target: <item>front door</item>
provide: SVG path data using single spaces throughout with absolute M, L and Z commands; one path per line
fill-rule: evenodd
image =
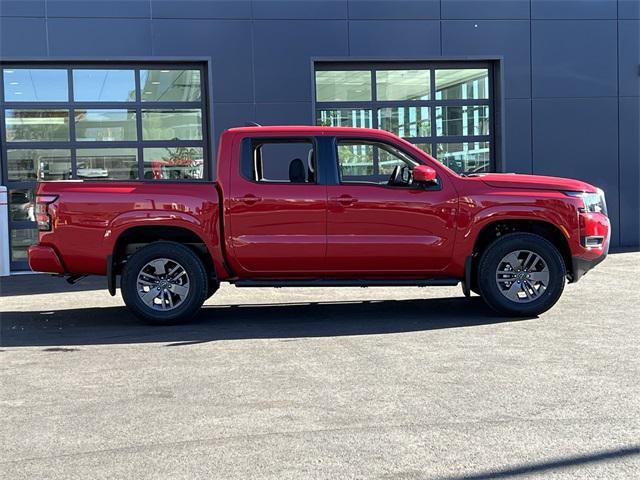
M 319 274 L 324 268 L 326 249 L 326 186 L 317 183 L 316 168 L 315 140 L 302 138 L 250 139 L 243 139 L 241 150 L 241 175 L 233 174 L 226 216 L 229 222 L 227 234 L 233 250 L 232 261 L 235 270 L 245 276 L 263 277 L 268 276 L 305 276 Z
M 339 185 L 328 185 L 327 248 L 327 268 L 335 273 L 355 278 L 364 274 L 369 275 L 419 276 L 443 270 L 450 263 L 455 235 L 455 214 L 457 210 L 457 196 L 452 185 L 439 179 L 439 184 L 429 187 L 403 183 L 401 175 L 410 177 L 410 172 L 417 162 L 397 147 L 385 143 L 362 140 L 337 139 L 337 154 Z M 401 174 L 394 181 L 393 176 L 397 173 Z

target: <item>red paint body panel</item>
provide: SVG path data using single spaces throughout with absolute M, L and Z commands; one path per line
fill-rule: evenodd
M 128 228 L 143 226 L 183 227 L 199 236 L 208 249 L 220 280 L 263 278 L 419 278 L 442 277 L 464 278 L 465 260 L 472 254 L 477 237 L 483 228 L 495 221 L 512 219 L 542 221 L 557 227 L 567 240 L 572 256 L 588 260 L 600 257 L 607 252 L 610 233 L 609 219 L 603 214 L 581 214 L 582 199 L 566 195 L 563 191 L 596 192 L 596 187 L 576 180 L 527 175 L 495 174 L 461 177 L 406 141 L 381 130 L 323 127 L 287 126 L 283 127 L 248 127 L 228 130 L 221 136 L 217 164 L 217 182 L 170 183 L 161 181 L 141 182 L 44 182 L 39 184 L 38 195 L 58 195 L 47 211 L 53 220 L 52 231 L 40 233 L 40 246 L 30 249 L 30 260 L 33 270 L 85 274 L 106 274 L 106 258 L 113 253 L 117 240 Z M 436 171 L 441 189 L 400 188 L 383 185 L 323 184 L 274 184 L 253 182 L 240 176 L 241 141 L 248 137 L 356 137 L 391 143 Z M 583 235 L 602 235 L 607 241 L 599 248 L 584 248 L 580 242 Z

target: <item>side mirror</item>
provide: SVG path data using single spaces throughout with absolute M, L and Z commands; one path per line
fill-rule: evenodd
M 437 180 L 437 174 L 436 170 L 431 167 L 424 165 L 417 165 L 413 170 L 413 181 L 417 183 L 434 184 Z

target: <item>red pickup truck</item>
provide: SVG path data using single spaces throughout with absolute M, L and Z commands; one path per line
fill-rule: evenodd
M 243 287 L 344 286 L 400 286 L 461 285 L 466 296 L 475 291 L 493 308 L 502 314 L 525 316 L 541 314 L 556 303 L 567 279 L 572 283 L 605 258 L 609 249 L 610 226 L 603 192 L 587 183 L 571 179 L 511 174 L 458 175 L 407 141 L 381 130 L 303 126 L 297 127 L 245 127 L 226 130 L 220 138 L 216 181 L 53 181 L 37 185 L 36 216 L 40 230 L 39 243 L 28 250 L 31 269 L 77 278 L 86 275 L 106 275 L 109 292 L 114 296 L 118 274 L 125 303 L 137 316 L 155 323 L 170 323 L 189 320 L 224 281 Z

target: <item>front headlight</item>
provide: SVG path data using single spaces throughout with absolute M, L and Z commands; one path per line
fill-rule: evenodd
M 602 213 L 607 216 L 607 209 L 605 197 L 604 192 L 599 188 L 596 193 L 581 192 L 569 191 L 563 192 L 567 195 L 578 198 L 582 199 L 584 203 L 584 212 L 593 213 Z

